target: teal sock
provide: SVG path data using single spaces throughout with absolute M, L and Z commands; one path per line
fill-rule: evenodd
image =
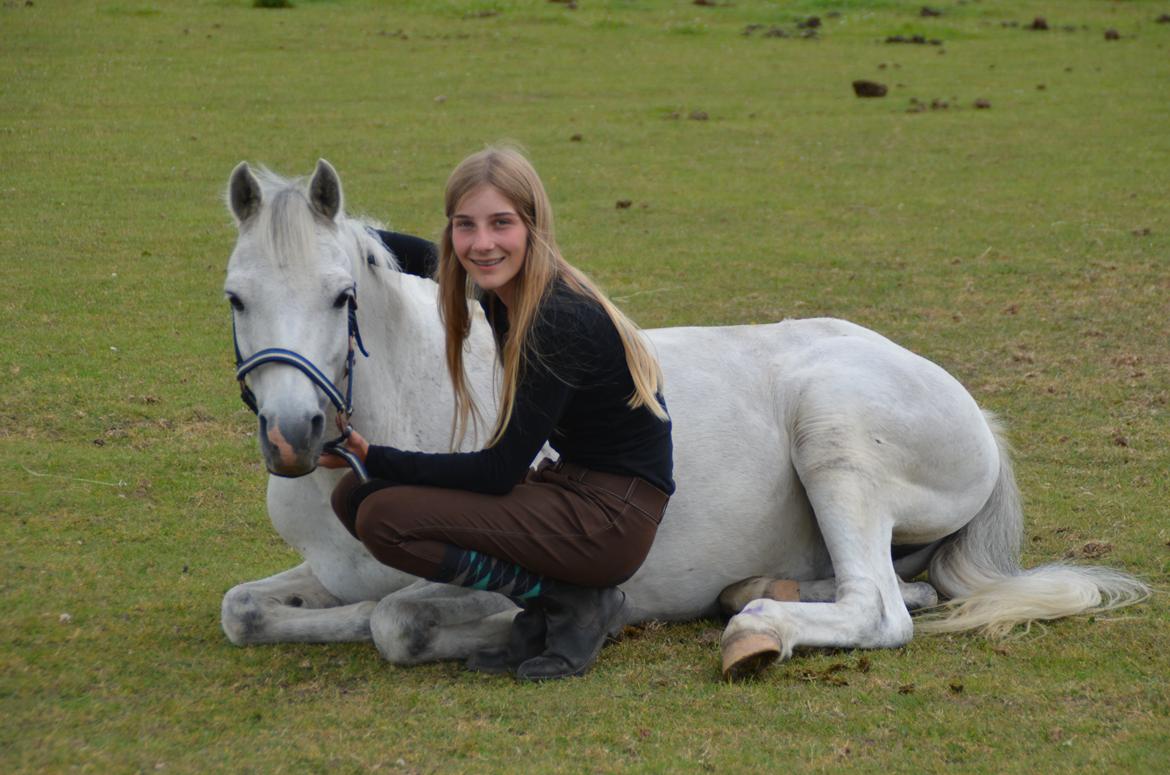
M 475 589 L 499 592 L 515 600 L 529 600 L 540 595 L 543 578 L 513 563 L 498 559 L 474 550 L 467 550 L 452 546 L 448 546 L 436 575 L 432 580 Z

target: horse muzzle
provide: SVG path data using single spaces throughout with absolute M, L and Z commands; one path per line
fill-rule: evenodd
M 273 475 L 291 478 L 301 477 L 311 473 L 317 468 L 318 460 L 323 449 L 326 421 L 324 413 L 318 411 L 299 418 L 285 418 L 262 410 L 259 414 L 259 443 L 268 471 Z

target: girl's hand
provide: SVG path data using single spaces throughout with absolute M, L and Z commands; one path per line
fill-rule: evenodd
M 344 446 L 364 463 L 368 454 L 369 444 L 360 434 L 351 430 Z M 343 458 L 324 451 L 319 458 L 318 465 L 325 468 L 332 469 L 345 468 L 349 466 Z

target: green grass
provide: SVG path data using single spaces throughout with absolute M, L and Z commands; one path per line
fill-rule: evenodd
M 457 160 L 488 142 L 511 137 L 527 146 L 554 198 L 563 248 L 645 326 L 763 322 L 787 316 L 834 315 L 867 324 L 943 364 L 1010 424 L 1029 517 L 1025 562 L 1053 561 L 1095 540 L 1113 547 L 1099 562 L 1130 569 L 1164 590 L 1169 576 L 1170 220 L 1165 171 L 1170 167 L 1170 26 L 1154 23 L 1165 2 L 936 2 L 944 17 L 920 18 L 921 2 L 742 2 L 710 8 L 679 0 L 578 0 L 579 9 L 537 1 L 300 2 L 281 12 L 253 8 L 251 0 L 2 4 L 0 8 L 0 379 L 0 606 L 0 768 L 7 772 L 391 771 L 395 772 L 634 771 L 1161 771 L 1168 756 L 1170 615 L 1164 594 L 1120 616 L 1058 622 L 1001 645 L 971 637 L 921 638 L 897 652 L 804 654 L 743 686 L 718 681 L 717 621 L 646 627 L 608 650 L 588 678 L 538 688 L 466 673 L 451 663 L 404 669 L 383 664 L 370 644 L 231 648 L 218 628 L 219 599 L 227 588 L 298 562 L 267 523 L 252 418 L 236 399 L 222 274 L 234 234 L 219 194 L 241 158 L 302 175 L 323 155 L 341 170 L 350 207 L 421 235 L 439 229 L 442 181 Z M 815 40 L 762 37 L 814 14 L 824 21 Z M 886 99 L 857 100 L 849 85 L 859 77 L 890 85 Z M 943 47 L 884 44 L 889 34 L 938 36 Z M 911 98 L 948 101 L 948 109 L 908 113 Z M 1023 29 L 1036 15 L 1048 18 L 1048 33 Z

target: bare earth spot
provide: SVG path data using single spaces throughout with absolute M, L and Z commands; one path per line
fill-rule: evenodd
M 1078 548 L 1070 550 L 1064 554 L 1066 559 L 1098 559 L 1109 555 L 1113 549 L 1113 544 L 1106 542 L 1100 542 L 1090 541 Z

